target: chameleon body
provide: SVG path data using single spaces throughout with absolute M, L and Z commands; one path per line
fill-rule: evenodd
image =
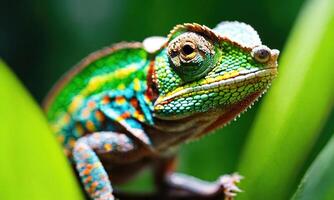
M 185 194 L 205 197 L 219 195 L 230 198 L 239 190 L 235 185 L 241 177 L 237 175 L 228 175 L 220 177 L 217 181 L 212 183 L 201 181 L 191 177 L 174 172 L 173 164 L 177 147 L 184 142 L 198 138 L 226 124 L 248 108 L 267 88 L 277 74 L 277 64 L 278 50 L 270 49 L 262 44 L 256 31 L 249 25 L 237 22 L 223 22 L 213 29 L 197 24 L 184 24 L 175 26 L 167 37 L 150 37 L 142 42 L 120 43 L 93 53 L 86 58 L 76 67 L 62 78 L 49 94 L 44 105 L 48 119 L 59 140 L 63 144 L 65 152 L 75 166 L 84 187 L 90 198 L 108 200 L 114 199 L 113 185 L 127 181 L 141 169 L 146 166 L 153 166 L 158 191 L 163 193 L 167 196 L 181 191 Z

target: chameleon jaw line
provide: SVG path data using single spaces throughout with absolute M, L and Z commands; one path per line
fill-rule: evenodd
M 270 75 L 271 76 L 275 76 L 277 73 L 277 68 L 275 67 L 272 67 L 260 70 L 259 70 L 245 74 L 241 74 L 237 76 L 231 78 L 208 84 L 198 86 L 191 88 L 186 88 L 168 96 L 166 97 L 160 98 L 159 97 L 155 103 L 155 106 L 159 104 L 164 104 L 164 102 L 168 102 L 168 101 L 176 98 L 188 93 L 202 91 L 206 91 L 223 86 L 227 86 L 235 84 L 258 77 L 259 78 Z

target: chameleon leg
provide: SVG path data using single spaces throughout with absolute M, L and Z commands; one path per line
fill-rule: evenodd
M 73 156 L 76 167 L 79 173 L 80 178 L 84 186 L 86 191 L 91 198 L 95 200 L 114 200 L 113 191 L 108 175 L 103 167 L 101 162 L 95 152 L 126 152 L 131 150 L 135 147 L 132 142 L 126 135 L 117 133 L 109 132 L 97 132 L 83 137 L 77 140 L 73 150 Z
M 238 174 L 226 175 L 219 177 L 217 181 L 213 182 L 209 182 L 201 180 L 197 178 L 184 174 L 174 172 L 175 168 L 175 159 L 176 158 L 173 157 L 160 161 L 157 166 L 155 172 L 155 181 L 157 185 L 160 192 L 164 193 L 169 196 L 171 196 L 170 199 L 221 199 L 223 196 L 225 200 L 232 200 L 236 193 L 241 191 L 236 185 L 242 177 Z

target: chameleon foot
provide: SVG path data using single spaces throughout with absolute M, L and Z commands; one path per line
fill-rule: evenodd
M 225 196 L 225 200 L 231 200 L 235 197 L 238 192 L 243 192 L 235 185 L 240 182 L 240 181 L 243 177 L 238 174 L 234 173 L 236 174 L 228 175 L 224 175 L 220 177 L 217 181 L 217 185 L 218 184 L 221 186 Z
M 73 158 L 81 180 L 87 193 L 92 200 L 113 200 L 116 198 L 112 195 L 113 189 L 109 177 L 100 160 L 95 151 L 110 153 L 122 153 L 132 150 L 134 147 L 132 142 L 126 135 L 118 133 L 110 132 L 97 132 L 89 135 L 84 136 L 77 140 L 75 146 L 73 150 Z

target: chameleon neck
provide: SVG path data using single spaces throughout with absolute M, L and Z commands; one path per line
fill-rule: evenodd
M 146 131 L 149 136 L 152 140 L 157 150 L 162 151 L 169 148 L 173 146 L 177 146 L 185 141 L 190 141 L 199 138 L 209 132 L 225 125 L 235 118 L 241 113 L 247 109 L 261 94 L 261 92 L 255 92 L 247 97 L 242 101 L 223 108 L 218 109 L 205 113 L 199 113 L 180 119 L 164 119 L 154 118 L 154 126 L 145 126 Z

